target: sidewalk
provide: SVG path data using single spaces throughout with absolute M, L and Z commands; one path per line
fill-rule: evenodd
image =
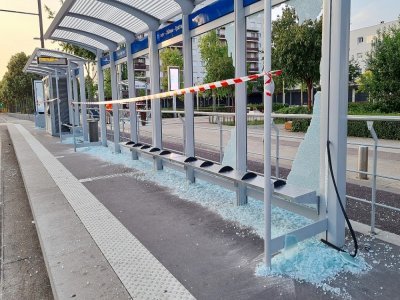
M 342 298 L 343 294 L 336 296 L 312 285 L 289 278 L 271 277 L 257 277 L 254 273 L 257 265 L 262 260 L 263 240 L 248 228 L 240 228 L 237 224 L 223 219 L 215 213 L 195 203 L 182 200 L 168 189 L 148 181 L 142 181 L 131 175 L 139 171 L 110 163 L 82 152 L 74 153 L 71 145 L 60 144 L 59 139 L 49 136 L 43 131 L 35 130 L 31 122 L 6 117 L 10 130 L 26 146 L 19 148 L 26 152 L 18 158 L 22 168 L 37 165 L 33 160 L 41 162 L 41 167 L 47 170 L 47 176 L 32 175 L 47 181 L 42 186 L 57 184 L 61 196 L 66 199 L 80 221 L 74 221 L 72 228 L 83 227 L 94 241 L 93 245 L 112 267 L 112 272 L 104 265 L 106 272 L 91 270 L 98 278 L 86 287 L 87 291 L 95 291 L 100 288 L 106 293 L 112 294 L 114 287 L 98 285 L 102 281 L 109 282 L 110 275 L 117 276 L 131 297 L 157 299 L 178 299 L 170 294 L 177 289 L 182 292 L 182 298 L 215 299 L 320 299 Z M 343 274 L 330 282 L 328 286 L 343 288 L 355 299 L 375 298 L 392 299 L 398 297 L 397 284 L 400 279 L 399 262 L 399 247 L 374 240 L 366 236 L 360 236 L 361 252 L 374 269 L 363 275 Z M 138 240 L 144 252 L 151 254 L 176 281 L 169 281 L 169 287 L 160 289 L 158 272 L 150 271 L 154 264 L 142 264 L 144 258 L 128 251 L 121 245 L 128 240 Z M 65 269 L 81 257 L 77 254 L 71 255 L 61 251 L 59 259 L 63 259 Z M 72 251 L 77 244 L 75 236 L 63 235 L 63 239 L 75 241 L 67 248 Z M 66 279 L 86 281 L 84 272 L 74 272 L 75 278 Z M 370 253 L 364 249 L 367 244 L 375 251 Z M 138 286 L 146 286 L 137 296 Z M 38 231 L 44 225 L 38 222 Z M 53 202 L 62 201 L 55 196 Z M 120 231 L 125 231 L 121 239 Z M 14 123 L 23 125 L 15 127 Z

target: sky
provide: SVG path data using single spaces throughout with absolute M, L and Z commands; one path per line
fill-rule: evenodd
M 40 41 L 33 38 L 39 37 L 38 17 L 34 16 L 15 14 L 0 12 L 0 78 L 2 78 L 6 70 L 7 63 L 12 55 L 22 51 L 29 55 L 32 53 L 35 48 L 40 46 Z M 400 0 L 352 0 L 351 17 L 351 29 L 356 29 L 377 24 L 381 21 L 386 22 L 396 20 L 400 14 Z M 37 12 L 37 0 L 0 0 L 0 9 L 5 9 L 32 12 Z M 46 5 L 57 12 L 61 5 L 59 0 L 42 0 L 42 6 Z M 51 22 L 43 9 L 44 21 L 44 31 L 46 31 Z M 49 41 L 45 41 L 45 47 L 56 49 L 58 45 Z

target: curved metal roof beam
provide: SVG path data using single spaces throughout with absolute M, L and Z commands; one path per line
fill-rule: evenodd
M 66 16 L 67 16 L 87 21 L 103 26 L 121 35 L 125 38 L 126 41 L 131 41 L 134 39 L 135 35 L 134 33 L 122 27 L 110 22 L 94 17 L 76 13 L 67 13 Z
M 48 52 L 52 54 L 57 54 L 67 58 L 70 60 L 72 59 L 75 60 L 85 60 L 85 58 L 80 57 L 73 54 L 58 50 L 52 49 L 40 48 L 36 48 L 35 51 L 37 57 L 37 52 L 42 51 Z
M 181 8 L 183 14 L 187 14 L 192 12 L 195 6 L 195 5 L 194 1 L 190 0 L 174 0 Z
M 47 76 L 49 74 L 44 71 L 31 69 L 29 67 L 26 71 L 25 69 L 25 73 L 30 73 L 39 75 L 43 76 Z
M 60 26 L 56 29 L 69 32 L 81 35 L 92 39 L 98 41 L 98 42 L 103 44 L 108 47 L 108 50 L 113 51 L 118 47 L 118 44 L 117 43 L 113 41 L 103 37 L 89 32 L 71 28 L 67 27 L 62 27 Z
M 146 23 L 149 28 L 150 32 L 151 31 L 158 29 L 160 25 L 160 20 L 149 14 L 143 11 L 126 4 L 119 1 L 113 0 L 97 0 L 97 1 L 114 7 L 132 15 Z
M 45 73 L 47 74 L 56 72 L 55 71 L 55 69 L 44 68 L 36 67 L 31 67 L 26 70 L 30 70 L 32 71 Z
M 53 70 L 57 67 L 55 65 L 54 68 L 44 65 L 34 64 L 33 64 L 29 66 L 29 68 L 38 69 L 40 69 L 46 71 L 55 71 Z
M 73 44 L 84 49 L 93 53 L 93 54 L 97 54 L 97 48 L 90 45 L 86 44 L 73 40 L 63 38 L 55 37 L 51 37 L 51 40 L 58 41 L 62 42 L 67 43 Z M 99 49 L 102 51 L 107 50 L 105 49 Z

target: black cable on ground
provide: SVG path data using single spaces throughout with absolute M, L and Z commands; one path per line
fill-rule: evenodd
M 341 199 L 339 193 L 337 186 L 336 181 L 333 170 L 331 157 L 330 148 L 330 142 L 328 139 L 327 144 L 328 163 L 330 172 L 334 186 L 338 201 L 347 224 L 353 240 L 354 246 L 354 253 L 349 253 L 350 257 L 351 256 L 355 258 L 358 252 L 358 243 L 357 238 L 354 231 L 347 214 L 344 207 Z M 322 242 L 335 249 L 341 252 L 348 252 L 334 245 L 326 240 L 321 239 Z

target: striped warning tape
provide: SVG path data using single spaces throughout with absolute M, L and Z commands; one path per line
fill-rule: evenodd
M 266 75 L 267 79 L 265 83 L 266 87 L 266 91 L 265 92 L 267 96 L 271 96 L 273 92 L 274 86 L 272 77 L 281 75 L 282 71 L 280 70 L 276 70 L 274 71 L 266 72 L 237 78 L 229 79 L 187 88 L 144 96 L 125 99 L 115 100 L 110 101 L 88 102 L 71 102 L 74 104 L 91 104 L 95 105 L 114 104 L 121 104 L 125 103 L 138 102 L 148 100 L 153 100 L 165 98 L 180 95 L 199 92 L 203 92 L 207 90 L 219 88 L 254 80 L 255 80 Z

